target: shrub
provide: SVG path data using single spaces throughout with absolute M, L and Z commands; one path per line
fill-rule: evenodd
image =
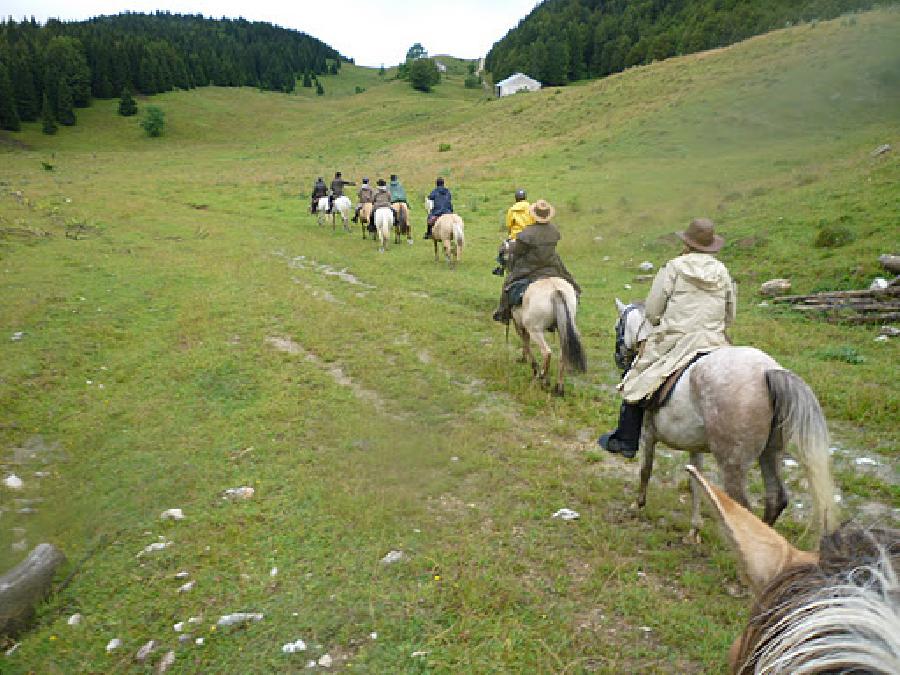
M 122 116 L 132 116 L 136 114 L 138 110 L 137 104 L 129 89 L 125 88 L 122 92 L 118 108 L 118 114 Z
M 838 361 L 842 361 L 852 365 L 858 365 L 864 363 L 865 359 L 854 347 L 845 345 L 843 346 L 828 348 L 820 352 L 821 357 L 827 360 Z
M 358 94 L 364 93 L 366 90 L 367 89 L 358 85 L 355 88 L 355 93 Z
M 140 124 L 149 137 L 158 137 L 162 134 L 165 124 L 164 113 L 158 106 L 147 106 Z
M 824 225 L 819 231 L 814 242 L 814 246 L 818 248 L 834 248 L 844 246 L 851 243 L 855 240 L 855 234 L 849 229 L 841 225 L 829 224 L 831 225 Z
M 425 92 L 430 92 L 433 86 L 440 82 L 440 73 L 434 60 L 429 58 L 420 58 L 411 62 L 409 66 L 409 80 L 412 87 L 417 90 Z
M 464 83 L 465 88 L 474 89 L 480 88 L 482 84 L 482 81 L 480 77 L 475 75 L 470 75 L 465 78 Z
M 325 94 L 324 89 L 321 83 L 317 79 L 316 84 L 316 94 L 320 96 Z
M 440 143 L 438 149 L 439 152 L 446 152 L 451 150 L 451 144 L 447 143 Z

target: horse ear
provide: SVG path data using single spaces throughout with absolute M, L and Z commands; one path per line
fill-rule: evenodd
M 620 299 L 616 297 L 615 300 L 616 305 L 618 313 L 621 316 L 624 312 L 627 306 L 627 305 L 623 303 Z
M 773 529 L 731 498 L 723 491 L 711 485 L 695 466 L 689 465 L 685 468 L 701 488 L 713 506 L 721 525 L 732 545 L 755 595 L 759 594 L 769 582 L 782 572 L 794 566 L 814 564 L 818 561 L 818 553 L 798 550 Z

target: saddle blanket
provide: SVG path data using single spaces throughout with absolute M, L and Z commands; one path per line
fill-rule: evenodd
M 710 352 L 701 352 L 696 355 L 687 364 L 670 374 L 663 383 L 656 391 L 641 402 L 641 407 L 650 410 L 655 410 L 663 407 L 668 401 L 677 383 L 686 370 Z

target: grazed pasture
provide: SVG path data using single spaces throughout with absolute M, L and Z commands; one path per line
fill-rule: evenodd
M 736 341 L 762 347 L 809 382 L 824 404 L 834 438 L 836 476 L 847 514 L 865 521 L 897 519 L 897 341 L 876 342 L 873 328 L 832 325 L 759 306 L 758 283 L 775 276 L 790 276 L 797 291 L 866 286 L 879 271 L 876 256 L 896 246 L 898 151 L 871 158 L 872 148 L 900 140 L 899 14 L 886 10 L 778 32 L 717 52 L 667 61 L 595 82 L 496 101 L 463 87 L 461 68 L 427 97 L 369 71 L 346 66 L 321 97 L 211 88 L 154 97 L 169 121 L 164 137 L 149 140 L 107 100 L 80 111 L 78 125 L 46 138 L 36 125 L 0 138 L 0 461 L 26 481 L 22 492 L 0 489 L 0 568 L 22 557 L 12 544 L 54 540 L 69 556 L 64 589 L 42 608 L 33 631 L 0 664 L 2 672 L 145 671 L 173 648 L 178 672 L 293 672 L 327 653 L 337 667 L 375 672 L 718 671 L 748 606 L 730 556 L 710 525 L 700 546 L 685 544 L 689 513 L 682 457 L 662 455 L 644 514 L 630 512 L 636 465 L 595 452 L 593 440 L 614 421 L 613 297 L 640 298 L 647 288 L 634 280 L 643 259 L 659 265 L 679 250 L 669 234 L 699 213 L 713 216 L 730 242 L 722 256 L 741 285 Z M 503 212 L 519 185 L 557 205 L 562 255 L 585 290 L 578 316 L 590 366 L 561 401 L 534 387 L 501 328 L 490 321 L 499 281 L 490 275 Z M 428 241 L 379 253 L 372 241 L 322 228 L 305 211 L 313 178 L 339 170 L 357 179 L 399 172 L 411 196 L 418 238 L 423 230 L 422 201 L 437 174 L 445 176 L 466 224 L 466 255 L 455 271 L 434 262 Z M 784 468 L 795 499 L 778 527 L 793 541 L 803 541 L 805 492 L 800 468 Z M 856 240 L 838 250 L 812 247 L 817 231 L 827 223 L 847 226 Z M 264 620 L 239 629 L 215 627 L 220 614 L 261 611 Z M 161 644 L 143 667 L 132 662 L 135 651 L 151 638 Z M 241 485 L 255 488 L 250 501 L 225 501 L 221 492 Z M 191 618 L 191 641 L 180 645 L 173 625 Z M 567 523 L 550 517 L 561 506 L 578 510 L 581 519 Z M 174 543 L 154 554 L 137 555 L 161 536 Z M 302 637 L 308 651 L 284 655 L 281 646 Z M 159 513 L 182 507 L 186 520 L 163 522 Z M 391 549 L 407 554 L 399 564 L 379 563 Z M 180 594 L 180 570 L 198 583 Z M 108 655 L 104 646 L 115 636 L 125 644 Z

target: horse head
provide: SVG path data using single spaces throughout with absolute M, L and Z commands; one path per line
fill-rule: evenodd
M 618 317 L 615 328 L 615 364 L 624 371 L 628 370 L 633 362 L 638 350 L 638 345 L 641 338 L 641 330 L 644 323 L 644 307 L 642 303 L 631 303 L 626 305 L 616 297 L 615 301 L 618 312 Z
M 889 528 L 866 529 L 849 522 L 821 539 L 819 551 L 797 550 L 773 529 L 706 480 L 694 466 L 688 465 L 687 469 L 711 504 L 753 590 L 755 601 L 747 628 L 734 642 L 728 654 L 732 673 L 785 672 L 895 672 L 900 645 L 900 612 L 898 608 L 900 553 L 900 532 Z

